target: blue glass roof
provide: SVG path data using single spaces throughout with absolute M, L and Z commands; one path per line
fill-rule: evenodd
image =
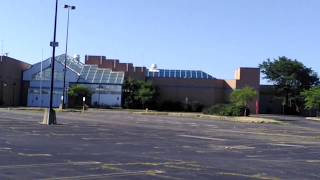
M 106 68 L 100 68 L 99 69 L 97 65 L 88 65 L 76 60 L 76 59 L 69 56 L 67 56 L 66 64 L 67 68 L 71 69 L 73 71 L 78 74 L 79 77 L 78 82 L 85 83 L 94 83 L 115 84 L 122 84 L 124 80 L 124 72 L 116 72 Z M 58 62 L 64 65 L 65 61 L 65 54 L 60 55 L 55 57 L 56 62 Z M 50 70 L 49 68 L 47 73 L 47 74 L 43 73 L 48 80 L 51 76 L 51 71 L 48 71 Z M 39 80 L 41 79 L 40 72 L 38 72 L 34 77 L 34 79 Z M 57 76 L 61 74 L 63 75 L 63 73 L 61 72 L 56 71 L 54 76 Z M 51 61 L 51 58 L 48 58 L 48 59 L 44 61 Z
M 96 65 L 83 65 L 83 68 L 80 74 L 80 76 L 78 82 L 83 83 L 99 83 L 118 84 L 122 84 L 124 80 L 124 72 L 119 72 L 111 71 L 111 69 L 102 68 L 98 68 L 98 66 Z
M 98 66 L 96 65 L 87 65 L 77 61 L 77 60 L 69 56 L 67 56 L 67 67 L 75 71 L 79 74 L 79 78 L 78 82 L 87 83 L 99 83 L 118 84 L 122 84 L 124 80 L 124 72 L 115 72 L 111 71 L 111 69 L 102 68 L 98 68 Z M 64 64 L 65 55 L 61 55 L 56 57 L 56 61 L 60 62 L 60 63 Z
M 214 77 L 202 71 L 196 70 L 176 70 L 162 69 L 158 69 L 158 71 L 156 72 L 152 71 L 148 71 L 147 73 L 147 77 L 156 78 L 169 78 L 186 79 L 215 79 Z

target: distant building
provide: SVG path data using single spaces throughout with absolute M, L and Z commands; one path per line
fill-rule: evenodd
M 157 65 L 153 65 L 149 69 L 145 67 L 137 67 L 130 63 L 120 63 L 120 61 L 116 59 L 108 59 L 104 56 L 97 56 L 85 55 L 85 64 L 96 65 L 101 68 L 109 68 L 115 71 L 124 72 L 125 76 L 125 79 L 131 79 L 146 80 L 150 81 L 159 88 L 159 96 L 160 101 L 177 101 L 183 103 L 199 103 L 208 106 L 221 103 L 227 103 L 229 100 L 229 96 L 233 90 L 242 88 L 246 86 L 249 86 L 255 89 L 258 93 L 257 98 L 251 102 L 249 106 L 252 113 L 255 113 L 259 108 L 259 101 L 258 103 L 260 84 L 260 68 L 240 68 L 236 71 L 234 80 L 226 80 L 218 79 L 200 70 L 183 70 L 161 69 L 157 69 Z
M 124 78 L 124 72 L 115 72 L 110 69 L 104 68 L 100 68 L 96 65 L 87 65 L 80 62 L 79 59 L 67 56 L 67 60 L 66 81 L 65 86 L 68 90 L 72 85 L 80 84 L 89 88 L 92 92 L 91 105 L 104 106 L 121 106 L 121 100 L 122 86 Z M 27 105 L 31 107 L 49 107 L 49 100 L 51 69 L 51 57 L 41 62 L 35 64 L 23 73 L 23 78 L 24 84 L 26 84 L 28 95 Z M 53 106 L 58 108 L 61 103 L 63 94 L 63 85 L 64 69 L 65 55 L 56 56 L 55 61 L 54 86 L 53 95 Z M 68 104 L 68 96 L 64 99 Z
M 21 90 L 22 84 L 22 72 L 30 67 L 31 66 L 27 63 L 12 58 L 7 56 L 0 56 L 0 106 L 19 106 L 24 104 L 23 95 Z
M 90 106 L 121 106 L 123 101 L 122 92 L 123 84 L 125 79 L 133 79 L 147 81 L 151 81 L 159 90 L 159 103 L 167 101 L 186 103 L 199 103 L 205 106 L 209 106 L 222 103 L 228 103 L 230 94 L 235 90 L 248 86 L 254 88 L 258 93 L 257 98 L 249 104 L 251 112 L 272 113 L 280 114 L 283 113 L 282 100 L 276 97 L 276 90 L 274 86 L 266 85 L 260 85 L 260 72 L 259 68 L 247 68 L 241 67 L 235 73 L 235 79 L 231 80 L 218 79 L 207 73 L 200 70 L 160 69 L 154 64 L 149 68 L 141 66 L 135 66 L 131 63 L 122 63 L 117 59 L 108 59 L 104 56 L 99 56 L 85 55 L 85 63 L 80 62 L 79 58 L 67 56 L 66 86 L 68 90 L 72 86 L 79 84 L 87 87 L 91 90 L 92 94 Z M 49 107 L 49 95 L 51 75 L 51 58 L 44 60 L 33 65 L 5 56 L 0 56 L 0 106 L 16 106 Z M 65 55 L 56 56 L 53 98 L 53 106 L 58 108 L 62 101 L 61 98 L 63 95 L 63 75 Z M 68 105 L 68 95 L 65 99 Z

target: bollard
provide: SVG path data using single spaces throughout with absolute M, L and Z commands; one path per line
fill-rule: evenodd
M 85 109 L 85 102 L 86 98 L 84 96 L 83 98 L 83 102 L 82 113 L 84 113 Z
M 44 112 L 43 120 L 41 124 L 48 125 L 52 124 L 56 124 L 56 114 L 54 109 L 53 108 L 50 113 L 50 110 L 51 109 L 46 108 Z

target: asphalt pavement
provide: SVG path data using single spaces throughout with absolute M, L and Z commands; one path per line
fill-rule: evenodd
M 39 124 L 42 118 L 42 113 L 29 111 L 0 109 L 0 179 L 119 179 L 148 180 L 153 179 L 166 180 L 191 179 L 195 180 L 209 179 L 320 179 L 320 122 L 303 119 L 297 119 L 280 124 L 263 124 L 241 123 L 224 121 L 160 116 L 153 116 L 139 115 L 124 111 L 101 111 L 95 110 L 84 113 L 74 112 L 57 112 L 58 125 L 47 126 Z

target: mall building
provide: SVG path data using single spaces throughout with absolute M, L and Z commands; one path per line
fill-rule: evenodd
M 156 65 L 152 65 L 150 68 L 142 67 L 137 67 L 130 63 L 122 63 L 117 59 L 108 59 L 104 56 L 99 56 L 85 55 L 85 64 L 98 66 L 100 68 L 107 68 L 119 72 L 124 72 L 125 79 L 134 79 L 150 81 L 159 88 L 159 101 L 178 101 L 184 103 L 199 103 L 208 106 L 221 103 L 228 103 L 231 92 L 236 89 L 240 89 L 247 86 L 254 88 L 259 93 L 256 99 L 250 103 L 250 109 L 253 114 L 259 110 L 259 104 L 260 74 L 260 68 L 239 68 L 235 73 L 235 79 L 229 80 L 218 79 L 207 73 L 200 70 L 189 70 L 167 69 L 158 69 Z
M 229 80 L 218 79 L 211 75 L 200 70 L 158 69 L 156 65 L 153 65 L 149 68 L 141 66 L 135 66 L 131 63 L 123 63 L 116 59 L 108 59 L 104 56 L 85 55 L 83 64 L 78 56 L 72 57 L 67 55 L 66 64 L 67 65 L 65 86 L 67 91 L 72 86 L 79 84 L 88 87 L 92 93 L 91 101 L 86 103 L 92 106 L 104 106 L 121 107 L 123 100 L 122 94 L 123 90 L 123 84 L 125 79 L 134 79 L 152 82 L 158 88 L 159 92 L 158 103 L 168 101 L 186 103 L 197 103 L 206 106 L 223 103 L 228 103 L 230 93 L 236 89 L 240 89 L 247 86 L 254 88 L 258 93 L 260 89 L 260 72 L 259 68 L 239 68 L 235 73 L 235 79 Z M 49 107 L 49 100 L 51 69 L 51 57 L 28 67 L 23 73 L 23 79 L 21 85 L 22 99 L 25 99 L 27 106 L 34 107 Z M 55 64 L 53 102 L 53 107 L 58 107 L 62 104 L 65 54 L 55 57 Z M 259 98 L 259 92 L 257 98 L 249 104 L 252 113 L 258 112 L 259 106 L 258 100 Z M 65 97 L 66 105 L 69 101 L 68 97 Z

